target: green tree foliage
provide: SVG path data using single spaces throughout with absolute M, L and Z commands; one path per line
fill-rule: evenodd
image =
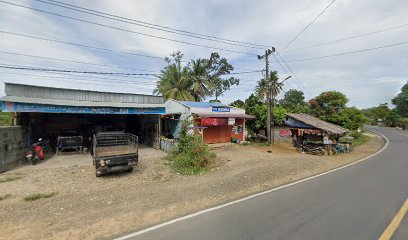
M 340 123 L 339 119 L 339 115 L 342 110 L 346 108 L 346 105 L 348 101 L 347 97 L 343 93 L 335 91 L 327 91 L 329 92 L 324 92 L 320 94 L 320 95 L 309 101 L 311 113 L 315 116 L 325 121 L 331 122 L 336 124 Z
M 189 64 L 188 65 L 188 81 L 191 82 L 192 86 L 193 95 L 196 101 L 200 101 L 204 99 L 206 98 L 204 97 L 211 95 L 212 85 L 207 76 L 207 61 L 204 59 L 199 59 L 195 60 L 191 60 Z
M 232 77 L 227 78 L 223 78 L 224 75 L 229 74 L 234 70 L 233 65 L 229 64 L 226 58 L 221 58 L 218 53 L 215 52 L 211 54 L 210 58 L 207 62 L 207 73 L 209 81 L 212 83 L 212 93 L 216 100 L 225 92 L 229 90 L 232 86 L 236 85 L 238 86 L 240 81 L 239 79 Z
M 329 92 L 324 92 L 315 98 L 309 101 L 310 105 L 310 110 L 312 114 L 321 119 L 325 121 L 333 123 L 344 127 L 348 129 L 353 130 L 363 126 L 367 121 L 367 119 L 364 112 L 354 107 L 346 107 L 348 100 L 346 96 L 343 93 L 335 91 L 327 91 Z
M 181 67 L 181 61 L 184 55 L 180 52 L 172 53 L 170 58 L 166 58 L 168 65 L 162 70 L 158 80 L 156 84 L 156 89 L 152 92 L 155 94 L 161 93 L 165 99 L 170 99 L 190 101 L 196 101 L 192 93 L 192 83 L 189 78 L 189 72 L 187 67 Z
M 408 81 L 402 88 L 400 93 L 393 99 L 392 98 L 392 102 L 396 107 L 396 111 L 399 115 L 403 117 L 408 118 Z
M 244 108 L 245 104 L 245 102 L 241 100 L 237 99 L 239 100 L 236 100 L 229 105 L 235 107 L 240 108 Z
M 398 118 L 400 118 L 400 117 L 396 112 L 395 110 L 391 110 L 388 106 L 388 104 L 384 103 L 386 104 L 380 104 L 379 106 L 366 109 L 363 110 L 363 111 L 368 119 L 369 119 L 369 123 L 372 124 L 376 125 L 377 124 L 379 119 L 387 126 L 393 126 Z
M 278 95 L 282 89 L 283 85 L 283 83 L 279 83 L 278 73 L 275 71 L 271 71 L 269 75 L 269 79 L 268 81 L 264 78 L 259 80 L 257 85 L 255 88 L 255 93 L 257 96 L 261 101 L 265 101 L 268 97 L 269 93 L 268 92 L 268 83 L 271 90 L 272 96 L 273 94 L 274 99 L 272 99 L 275 103 L 275 100 Z
M 367 119 L 363 111 L 356 108 L 356 107 L 352 107 L 350 108 L 346 108 L 342 110 L 341 111 L 338 115 L 337 118 L 338 124 L 350 130 L 357 130 L 358 128 L 362 128 L 367 121 Z
M 281 106 L 286 109 L 289 113 L 307 113 L 309 109 L 309 105 L 308 104 L 305 100 L 304 93 L 299 90 L 291 89 L 285 93 L 284 98 L 279 101 L 280 106 Z
M 215 96 L 215 100 L 226 91 L 230 90 L 233 85 L 239 85 L 239 79 L 232 77 L 224 79 L 223 76 L 230 73 L 233 69 L 232 65 L 225 58 L 221 58 L 218 53 L 212 53 L 210 59 L 199 59 L 190 61 L 187 66 L 181 66 L 183 55 L 181 52 L 175 52 L 165 59 L 168 65 L 162 70 L 157 82 L 154 94 L 162 94 L 167 99 L 171 98 L 176 100 L 201 101 L 210 96 Z
M 277 107 L 272 108 L 273 116 L 273 121 L 274 125 L 281 125 L 283 121 L 286 117 L 286 113 L 287 113 L 286 109 L 281 106 L 277 106 Z
M 259 133 L 260 128 L 261 129 L 265 129 L 266 128 L 267 118 L 267 109 L 266 104 L 259 100 L 259 99 L 256 95 L 252 94 L 251 94 L 248 99 L 245 100 L 245 111 L 247 114 L 255 116 L 255 119 L 249 119 L 246 121 L 246 125 L 250 132 L 255 133 Z
M 1 112 L 0 110 L 0 126 L 10 126 L 12 123 L 12 113 L 8 112 Z

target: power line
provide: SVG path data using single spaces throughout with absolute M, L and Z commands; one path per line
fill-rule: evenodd
M 41 68 L 23 66 L 19 67 L 8 65 L 0 65 L 0 68 L 10 69 L 19 70 L 41 71 L 44 72 L 59 72 L 78 73 L 88 74 L 105 75 L 109 75 L 128 76 L 156 76 L 159 74 L 141 73 L 131 73 L 111 72 L 104 72 L 88 71 L 68 70 L 61 69 Z
M 87 79 L 83 81 L 80 80 L 82 79 L 71 78 L 63 77 L 45 76 L 34 75 L 17 73 L 9 72 L 0 72 L 0 74 L 19 75 L 33 77 L 31 78 L 43 79 L 48 81 L 52 81 L 52 79 L 56 79 L 54 78 L 69 80 L 65 82 L 77 83 L 79 82 L 84 84 L 101 86 L 116 87 L 123 87 L 121 88 L 127 87 L 128 89 L 129 85 L 129 84 L 134 85 L 139 85 L 136 83 L 123 83 L 127 85 L 125 86 L 121 86 L 109 84 L 102 84 L 98 81 L 89 80 Z M 48 80 L 47 79 L 47 78 L 53 78 Z M 93 82 L 97 82 L 99 83 L 91 83 Z
M 377 34 L 382 33 L 388 31 L 395 30 L 401 28 L 408 27 L 408 23 L 405 24 L 396 26 L 380 30 L 366 33 L 349 37 L 343 38 L 338 39 L 330 41 L 317 44 L 303 47 L 299 48 L 291 49 L 286 50 L 286 52 L 296 51 L 301 50 L 307 49 L 314 48 L 331 44 L 349 40 L 355 39 L 368 36 Z
M 295 36 L 295 38 L 290 41 L 281 51 L 283 51 L 290 46 L 293 42 L 297 40 L 299 36 L 307 30 L 321 15 L 337 0 L 333 0 L 323 9 L 324 10 L 320 12 L 303 30 Z
M 94 82 L 118 83 L 125 84 L 134 84 L 138 85 L 142 84 L 151 85 L 155 85 L 156 83 L 157 82 L 148 81 L 136 82 L 134 81 L 121 79 L 107 78 L 98 77 L 88 76 L 75 75 L 67 73 L 60 73 L 59 72 L 57 76 L 47 75 L 36 75 L 23 73 L 7 72 L 3 72 L 1 73 L 8 74 L 30 76 L 45 77 L 55 79 L 69 79 L 84 80 Z M 62 77 L 59 75 L 66 76 L 70 76 L 68 77 Z M 50 73 L 53 74 L 55 73 Z
M 157 71 L 147 70 L 134 68 L 124 67 L 112 65 L 105 64 L 101 64 L 88 62 L 76 61 L 63 59 L 46 57 L 42 56 L 26 54 L 18 53 L 17 52 L 3 51 L 0 50 L 0 53 L 4 54 L 8 54 L 12 55 L 28 57 L 40 59 L 50 60 L 55 61 L 66 62 L 82 64 L 92 65 L 96 66 L 107 67 L 123 69 L 139 71 L 150 72 L 159 72 Z
M 149 55 L 136 53 L 123 51 L 104 48 L 92 46 L 81 44 L 63 41 L 57 40 L 41 37 L 24 34 L 17 33 L 1 30 L 0 29 L 0 33 L 11 35 L 28 38 L 34 39 L 51 42 L 63 44 L 70 45 L 78 47 L 82 47 L 92 49 L 118 53 L 123 54 L 138 56 L 156 59 L 164 60 L 164 57 L 160 57 Z
M 275 58 L 277 62 L 286 73 L 288 75 L 290 75 L 286 68 L 284 67 L 278 59 L 275 54 L 272 54 L 274 58 Z M 290 84 L 290 82 L 286 82 L 293 88 L 294 88 L 293 85 Z M 300 85 L 295 81 L 295 82 L 299 87 L 301 89 Z M 280 76 L 277 77 L 281 78 Z
M 171 33 L 190 37 L 200 39 L 216 42 L 232 45 L 250 48 L 259 49 L 264 49 L 264 47 L 269 47 L 266 45 L 256 44 L 217 37 L 191 32 L 176 29 L 163 26 L 142 21 L 111 14 L 106 12 L 103 12 L 92 9 L 70 4 L 52 0 L 45 0 L 47 1 L 40 0 L 36 0 L 36 1 L 55 6 L 63 8 L 96 16 L 117 21 L 135 25 L 147 28 Z
M 281 56 L 279 52 L 278 51 L 278 55 L 283 62 L 287 67 L 293 75 L 300 83 L 303 87 L 303 90 L 306 91 L 307 94 L 309 94 L 309 97 L 312 98 L 313 98 L 313 94 L 309 91 L 299 78 L 297 76 L 287 62 L 287 61 L 284 60 L 282 56 Z
M 40 12 L 59 17 L 86 23 L 103 27 L 121 31 L 124 32 L 131 33 L 143 36 L 159 39 L 174 42 L 193 46 L 211 49 L 229 52 L 257 56 L 257 54 L 247 52 L 243 52 L 234 50 L 227 49 L 215 47 L 199 44 L 183 41 L 155 35 L 139 32 L 108 25 L 87 20 L 82 19 L 64 15 L 35 8 L 13 3 L 6 1 L 0 0 L 1 3 L 3 3 L 23 8 L 29 9 Z
M 31 35 L 12 32 L 6 31 L 0 29 L 0 33 L 10 35 L 26 38 L 28 38 L 56 43 L 92 49 L 122 54 L 138 56 L 163 60 L 166 58 L 149 55 L 136 53 L 117 50 L 99 47 L 70 42 L 63 41 L 47 38 L 36 36 Z M 5 53 L 25 56 L 30 57 L 41 58 L 51 60 L 69 62 L 85 64 L 96 65 L 111 67 L 121 68 L 125 69 L 152 72 L 154 72 L 150 70 L 145 70 L 132 68 L 122 67 L 110 65 L 102 64 L 98 64 L 86 62 L 75 61 L 53 58 L 45 57 L 26 54 L 16 53 L 14 52 L 0 51 L 1 53 Z M 233 68 L 254 71 L 259 71 L 257 70 L 242 67 L 235 67 Z
M 353 51 L 345 52 L 334 54 L 329 55 L 321 56 L 310 58 L 296 59 L 288 60 L 285 62 L 298 62 L 314 60 L 328 58 L 333 57 L 346 55 L 358 53 L 362 52 L 366 52 L 380 49 L 393 47 L 403 45 L 408 44 L 408 41 L 404 42 L 402 42 L 386 45 L 370 48 L 361 49 Z

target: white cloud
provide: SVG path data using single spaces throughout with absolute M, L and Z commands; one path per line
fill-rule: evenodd
M 126 17 L 168 26 L 189 31 L 248 42 L 274 45 L 279 50 L 298 34 L 331 0 L 268 1 L 218 0 L 193 2 L 180 0 L 162 1 L 158 0 L 142 1 L 123 0 L 119 1 L 101 0 L 83 1 L 75 0 L 70 3 Z M 351 105 L 366 107 L 389 101 L 395 95 L 406 81 L 408 60 L 405 55 L 408 45 L 403 46 L 313 61 L 297 62 L 290 62 L 291 67 L 302 82 L 300 84 L 294 77 L 286 84 L 285 89 L 304 85 L 314 96 L 325 90 L 338 90 L 347 94 Z M 400 0 L 378 1 L 360 1 L 342 0 L 334 3 L 312 26 L 293 43 L 283 55 L 286 60 L 301 59 L 390 44 L 397 42 L 408 41 L 408 27 L 382 33 L 366 37 L 315 48 L 298 51 L 288 50 L 408 23 L 406 12 L 408 2 Z M 0 29 L 106 48 L 164 57 L 176 50 L 181 50 L 187 59 L 209 57 L 211 49 L 171 42 L 65 19 L 0 3 Z M 164 66 L 164 61 L 70 46 L 31 39 L 10 36 L 0 33 L 0 50 L 71 60 L 99 63 L 157 71 Z M 211 42 L 154 30 L 49 6 L 36 2 L 19 0 L 14 3 L 29 5 L 46 10 L 135 31 L 206 45 L 258 54 L 262 54 L 263 50 L 248 49 Z M 151 93 L 153 86 L 134 85 L 128 86 L 114 82 L 108 84 L 101 80 L 100 85 L 80 83 L 68 80 L 50 80 L 0 73 L 0 80 L 22 82 L 40 85 L 147 93 Z M 101 71 L 127 71 L 121 69 L 117 69 L 0 54 L 2 63 L 42 66 L 57 68 L 82 69 Z M 261 75 L 257 74 L 240 75 L 243 84 L 224 94 L 221 99 L 227 103 L 239 98 L 244 98 L 250 95 Z M 237 71 L 243 69 L 263 69 L 263 63 L 254 56 L 218 51 L 237 67 Z M 278 70 L 283 77 L 288 75 L 271 59 L 271 69 Z M 135 79 L 136 82 L 148 82 L 149 80 Z M 23 72 L 27 74 L 42 74 L 40 73 Z M 4 92 L 0 85 L 0 95 Z

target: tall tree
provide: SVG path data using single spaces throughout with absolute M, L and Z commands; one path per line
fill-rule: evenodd
M 348 101 L 347 97 L 343 93 L 335 91 L 328 91 L 320 94 L 320 95 L 309 101 L 310 105 L 310 109 L 313 115 L 323 120 L 334 123 L 339 124 L 339 120 L 338 118 L 341 111 L 346 108 L 346 105 Z
M 166 58 L 168 65 L 162 70 L 158 80 L 156 84 L 156 89 L 152 92 L 155 94 L 162 94 L 165 99 L 171 99 L 189 101 L 196 101 L 192 93 L 192 82 L 189 78 L 188 68 L 181 66 L 181 61 L 184 55 L 180 52 L 172 53 L 170 58 Z
M 395 106 L 396 104 L 396 109 L 397 113 L 403 117 L 404 117 L 408 118 L 408 81 L 402 88 L 400 93 L 393 99 L 392 98 L 392 102 Z
M 213 52 L 210 57 L 207 64 L 207 72 L 209 81 L 212 83 L 212 93 L 215 97 L 215 100 L 218 100 L 218 97 L 235 85 L 239 85 L 239 79 L 233 77 L 225 78 L 227 79 L 222 78 L 223 76 L 231 73 L 234 69 L 232 65 L 228 63 L 227 58 L 221 58 L 217 52 Z
M 346 128 L 352 130 L 357 130 L 358 128 L 362 128 L 364 125 L 368 120 L 363 111 L 358 109 L 355 107 L 347 107 L 340 112 L 338 117 L 338 121 L 337 123 Z
M 207 96 L 211 95 L 212 85 L 212 84 L 209 80 L 207 74 L 207 61 L 204 59 L 198 59 L 196 60 L 191 60 L 189 64 L 188 63 L 189 74 L 188 72 L 189 81 L 191 81 L 192 85 L 192 89 L 194 98 L 198 101 L 202 101 Z
M 282 82 L 278 82 L 279 80 L 277 71 L 271 71 L 269 75 L 269 79 L 271 92 L 271 98 L 272 103 L 274 106 L 276 102 L 276 98 L 282 90 L 283 86 L 283 84 Z
M 240 108 L 244 108 L 245 104 L 245 102 L 239 99 L 237 100 L 236 100 L 229 105 L 235 107 Z
M 249 119 L 246 121 L 246 125 L 251 133 L 259 133 L 260 128 L 261 129 L 265 129 L 266 128 L 267 118 L 267 109 L 265 104 L 261 101 L 259 99 L 256 95 L 252 94 L 251 94 L 248 99 L 245 100 L 245 111 L 247 114 L 255 116 L 255 119 Z
M 283 98 L 279 102 L 280 106 L 284 107 L 288 112 L 293 113 L 304 113 L 308 112 L 308 104 L 305 100 L 304 94 L 302 91 L 294 89 L 289 89 L 285 94 Z
M 254 90 L 257 97 L 262 101 L 266 101 L 267 91 L 268 87 L 267 82 L 264 77 L 258 81 L 257 85 Z

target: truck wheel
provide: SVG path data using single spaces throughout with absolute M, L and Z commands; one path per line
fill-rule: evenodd
M 133 172 L 134 168 L 132 167 L 131 167 L 127 170 L 129 173 Z
M 98 171 L 96 171 L 96 177 L 101 177 L 103 175 L 102 172 Z

